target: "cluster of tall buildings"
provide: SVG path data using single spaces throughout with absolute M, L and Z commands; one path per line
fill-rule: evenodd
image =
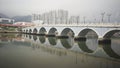
M 53 11 L 48 12 L 41 14 L 32 14 L 32 21 L 37 21 L 35 20 L 43 21 L 43 24 L 67 24 L 78 23 L 79 21 L 79 16 L 69 16 L 69 15 L 68 11 L 64 10 L 55 10 Z
M 69 20 L 69 24 L 74 24 L 72 23 L 77 24 L 80 22 L 80 17 L 78 16 L 70 16 Z

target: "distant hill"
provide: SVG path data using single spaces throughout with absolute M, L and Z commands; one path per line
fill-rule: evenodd
M 7 15 L 0 13 L 0 18 L 9 18 Z
M 16 23 L 17 22 L 31 22 L 31 15 L 23 16 L 15 16 L 11 18 L 4 14 L 0 13 L 0 18 L 7 18 L 14 19 Z
M 16 16 L 11 18 L 14 19 L 16 23 L 17 22 L 31 22 L 31 16 L 29 15 L 25 16 Z

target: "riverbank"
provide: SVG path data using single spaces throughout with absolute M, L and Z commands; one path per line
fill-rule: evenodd
M 23 32 L 15 31 L 0 31 L 0 33 L 21 33 Z

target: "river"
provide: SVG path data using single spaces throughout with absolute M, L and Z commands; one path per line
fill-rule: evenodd
M 75 41 L 74 38 L 70 37 L 68 38 L 64 38 L 50 37 L 33 35 L 23 34 L 4 33 L 1 33 L 0 36 L 0 68 L 120 68 L 120 38 L 111 38 L 111 43 L 105 44 L 99 44 L 98 42 L 98 38 L 94 37 L 89 37 L 85 40 L 81 41 Z

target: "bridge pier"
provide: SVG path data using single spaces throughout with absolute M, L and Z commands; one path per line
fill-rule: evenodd
M 78 37 L 80 36 L 76 37 L 73 39 L 76 41 L 86 41 L 86 37 Z
M 57 35 L 51 34 L 47 34 L 44 36 L 51 37 L 55 37 Z
M 69 36 L 55 36 L 58 38 L 69 38 Z
M 111 39 L 109 38 L 99 38 L 98 40 L 98 44 L 111 44 Z

